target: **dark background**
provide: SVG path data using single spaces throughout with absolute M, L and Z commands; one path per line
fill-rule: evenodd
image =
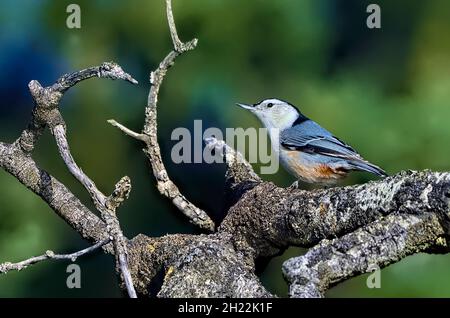
M 332 0 L 251 0 L 175 0 L 173 6 L 181 39 L 199 38 L 198 48 L 178 59 L 163 85 L 159 102 L 159 135 L 164 159 L 170 175 L 189 199 L 215 216 L 221 213 L 224 167 L 219 165 L 173 164 L 170 159 L 172 129 L 179 127 L 193 127 L 193 119 L 203 119 L 203 127 L 259 127 L 257 120 L 244 111 L 234 106 L 235 102 L 254 102 L 270 96 L 285 99 L 299 106 L 301 110 L 357 149 L 364 157 L 386 169 L 391 174 L 406 169 L 450 170 L 450 103 L 450 1 L 376 1 L 381 7 L 382 29 L 372 31 L 366 27 L 368 1 Z M 124 175 L 132 177 L 133 189 L 130 198 L 119 211 L 123 229 L 128 238 L 140 233 L 155 236 L 171 233 L 192 233 L 196 231 L 169 202 L 159 195 L 139 143 L 127 137 L 106 123 L 106 119 L 113 118 L 135 130 L 141 129 L 149 86 L 148 75 L 171 48 L 163 1 L 80 1 L 82 29 L 66 28 L 66 6 L 74 1 L 7 0 L 0 3 L 0 140 L 10 142 L 16 139 L 29 120 L 33 104 L 26 85 L 33 78 L 48 86 L 64 73 L 112 60 L 117 62 L 141 83 L 136 87 L 123 82 L 94 79 L 81 83 L 69 92 L 62 101 L 62 111 L 68 125 L 68 134 L 73 153 L 78 163 L 105 193 L 110 193 L 115 182 Z M 58 252 L 70 252 L 88 245 L 37 197 L 4 171 L 0 171 L 0 261 L 18 261 L 51 249 Z M 98 253 L 76 260 L 82 270 L 82 289 L 70 290 L 65 285 L 67 262 L 50 261 L 33 266 L 19 273 L 13 272 L 0 276 L 0 297 L 102 297 L 121 296 L 111 257 Z M 332 297 L 355 296 L 450 296 L 450 256 L 418 254 L 381 271 L 381 289 L 367 289 L 365 274 L 330 290 L 327 295 Z M 39 164 L 64 183 L 90 207 L 89 196 L 69 173 L 57 153 L 54 141 L 48 132 L 39 142 L 34 157 Z M 293 248 L 271 262 L 262 274 L 264 285 L 279 296 L 286 296 L 287 288 L 281 274 L 281 264 L 287 257 L 300 254 L 304 250 Z M 284 187 L 295 180 L 281 170 L 277 175 L 262 176 Z M 366 183 L 372 176 L 365 174 L 353 174 L 345 184 Z

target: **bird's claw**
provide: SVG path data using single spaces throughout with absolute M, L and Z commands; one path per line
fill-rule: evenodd
M 299 189 L 299 183 L 297 179 L 296 181 L 292 183 L 289 187 L 290 188 L 295 189 Z

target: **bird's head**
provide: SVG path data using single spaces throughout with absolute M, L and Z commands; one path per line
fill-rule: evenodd
M 275 128 L 282 130 L 291 127 L 296 120 L 300 117 L 304 117 L 299 111 L 296 107 L 289 103 L 281 100 L 271 98 L 273 99 L 266 99 L 258 103 L 252 105 L 237 103 L 237 105 L 254 113 L 260 120 L 266 128 L 270 129 Z

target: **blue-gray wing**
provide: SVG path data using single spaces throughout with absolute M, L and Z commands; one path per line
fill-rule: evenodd
M 298 150 L 309 153 L 315 153 L 334 157 L 343 158 L 362 159 L 358 153 L 350 146 L 343 142 L 313 121 L 309 120 L 300 124 L 284 130 L 280 134 L 280 142 L 283 147 L 293 150 Z
M 373 173 L 383 177 L 387 175 L 381 168 L 364 160 L 353 148 L 340 140 L 325 129 L 313 121 L 308 120 L 284 130 L 280 134 L 280 143 L 282 147 L 307 153 L 314 154 L 337 160 L 341 168 L 347 170 L 361 170 Z

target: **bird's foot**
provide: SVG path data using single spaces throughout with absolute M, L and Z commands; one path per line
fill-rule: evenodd
M 289 188 L 294 189 L 299 189 L 299 182 L 298 180 L 294 182 L 289 186 Z

